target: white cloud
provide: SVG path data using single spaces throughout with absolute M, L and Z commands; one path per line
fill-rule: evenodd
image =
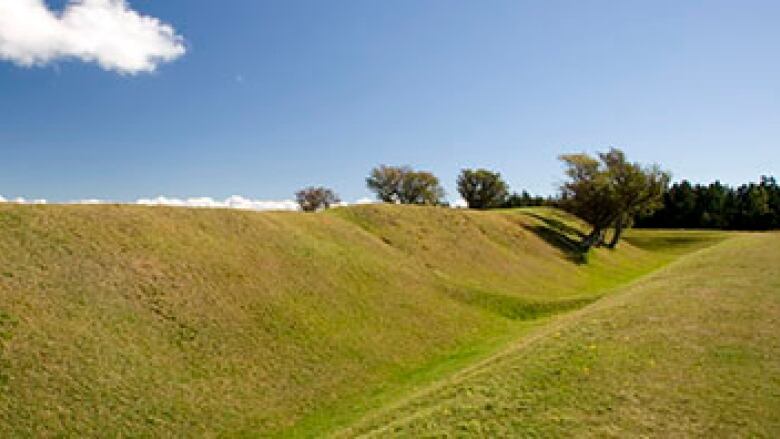
M 68 205 L 83 204 L 131 204 L 151 206 L 163 206 L 197 208 L 217 208 L 262 211 L 296 211 L 300 208 L 295 200 L 255 200 L 236 195 L 231 196 L 223 200 L 217 200 L 210 197 L 200 197 L 180 198 L 161 196 L 153 198 L 142 198 L 130 203 L 96 199 L 85 199 L 68 201 L 63 203 L 57 202 L 51 203 L 44 199 L 26 199 L 22 197 L 7 199 L 0 195 L 0 202 L 23 204 L 64 204 Z M 361 205 L 378 203 L 378 201 L 368 198 L 362 198 L 352 202 L 341 202 L 331 207 L 341 207 L 353 205 Z
M 367 204 L 374 204 L 379 202 L 375 199 L 365 197 L 357 200 L 354 204 L 360 205 Z
M 198 197 L 183 199 L 160 196 L 155 198 L 147 199 L 142 198 L 136 201 L 136 204 L 155 206 L 199 207 L 204 208 L 226 208 L 263 211 L 266 210 L 298 210 L 298 204 L 292 200 L 275 201 L 259 200 L 251 200 L 238 195 L 234 195 L 222 201 L 213 199 L 209 197 Z
M 75 58 L 87 62 L 95 62 L 105 69 L 130 74 L 154 71 L 159 63 L 173 60 L 186 53 L 182 37 L 177 35 L 173 27 L 153 17 L 141 15 L 130 8 L 126 0 L 70 0 L 62 12 L 51 11 L 43 0 L 0 0 L 0 59 L 6 59 L 23 66 L 43 65 L 59 59 Z
M 454 208 L 466 208 L 468 207 L 468 203 L 462 198 L 459 198 L 459 199 L 455 201 L 450 205 Z
M 44 199 L 33 199 L 29 200 L 22 197 L 18 197 L 11 199 L 7 199 L 0 195 L 0 203 L 5 203 L 28 204 L 47 204 L 48 201 Z

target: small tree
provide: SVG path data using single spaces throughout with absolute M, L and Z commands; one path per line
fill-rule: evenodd
M 296 199 L 301 209 L 305 212 L 312 212 L 329 208 L 332 205 L 340 202 L 339 197 L 330 189 L 323 187 L 309 187 L 296 192 Z
M 366 180 L 368 188 L 376 193 L 378 199 L 384 202 L 407 204 L 439 204 L 444 195 L 444 191 L 437 178 L 432 173 L 424 171 L 415 171 L 407 166 L 397 167 L 382 165 L 373 169 Z
M 458 191 L 470 208 L 477 209 L 484 209 L 498 207 L 505 201 L 508 191 L 508 186 L 498 173 L 483 169 L 471 170 L 473 169 L 463 169 L 457 180 Z
M 444 195 L 444 190 L 441 186 L 437 177 L 431 173 L 426 171 L 412 171 L 404 176 L 401 187 L 400 202 L 404 204 L 439 205 Z
M 391 203 L 395 203 L 400 202 L 403 181 L 406 175 L 414 171 L 408 166 L 397 167 L 391 166 L 381 165 L 371 170 L 369 177 L 367 177 L 366 182 L 369 189 L 376 193 L 377 198 L 382 202 Z

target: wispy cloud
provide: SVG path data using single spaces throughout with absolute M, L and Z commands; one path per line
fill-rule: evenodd
M 251 199 L 236 195 L 231 196 L 223 200 L 219 200 L 209 197 L 199 197 L 181 198 L 162 196 L 151 198 L 141 198 L 133 202 L 118 202 L 109 200 L 91 199 L 72 200 L 63 203 L 57 202 L 52 203 L 44 199 L 28 199 L 20 197 L 7 199 L 0 195 L 0 203 L 33 204 L 124 204 L 134 205 L 183 207 L 192 208 L 219 208 L 264 211 L 291 211 L 300 210 L 297 202 L 293 200 L 261 200 Z M 352 203 L 342 201 L 332 207 L 377 203 L 377 201 L 369 198 L 362 198 Z
M 18 197 L 11 199 L 7 199 L 0 195 L 0 203 L 5 203 L 28 204 L 46 204 L 49 202 L 44 199 L 26 199 L 22 197 Z
M 0 58 L 25 66 L 44 65 L 59 59 L 77 59 L 87 62 L 95 62 L 104 69 L 130 74 L 154 71 L 161 62 L 171 61 L 183 55 L 186 50 L 181 36 L 177 35 L 173 27 L 153 17 L 142 15 L 131 9 L 126 0 L 70 0 L 62 12 L 51 11 L 43 0 L 0 0 Z
M 218 200 L 208 197 L 199 197 L 183 199 L 160 196 L 152 199 L 138 199 L 135 204 L 148 205 L 158 205 L 188 207 L 223 208 L 228 208 L 248 210 L 298 210 L 298 204 L 292 200 L 275 201 L 261 200 L 254 200 L 235 195 L 223 200 Z

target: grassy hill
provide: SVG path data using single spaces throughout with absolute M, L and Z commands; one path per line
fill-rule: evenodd
M 483 437 L 694 437 L 778 437 L 780 430 L 780 234 L 746 235 L 690 256 L 600 302 L 559 319 L 511 345 L 508 349 L 370 416 L 339 434 L 343 436 L 388 437 L 448 437 L 453 435 Z M 666 232 L 652 242 L 655 247 L 671 238 L 683 238 L 679 232 Z M 650 243 L 648 232 L 643 232 L 634 241 Z
M 363 415 L 493 352 L 545 323 L 556 313 L 585 305 L 695 249 L 725 238 L 725 234 L 667 232 L 661 243 L 650 235 L 636 236 L 616 251 L 595 250 L 586 265 L 571 244 L 583 230 L 579 222 L 557 211 L 545 209 L 479 212 L 408 206 L 365 206 L 335 209 L 321 214 L 269 213 L 128 206 L 0 206 L 0 435 L 197 435 L 210 434 L 319 435 L 356 420 Z

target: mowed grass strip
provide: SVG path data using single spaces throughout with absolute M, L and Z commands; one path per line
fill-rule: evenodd
M 507 351 L 437 384 L 393 408 L 380 411 L 338 435 L 344 437 L 529 437 L 609 437 L 644 436 L 667 437 L 778 437 L 780 433 L 780 234 L 747 234 L 689 256 L 608 298 L 561 318 L 518 342 Z M 650 232 L 639 232 L 645 239 Z M 679 239 L 683 232 L 673 232 Z

